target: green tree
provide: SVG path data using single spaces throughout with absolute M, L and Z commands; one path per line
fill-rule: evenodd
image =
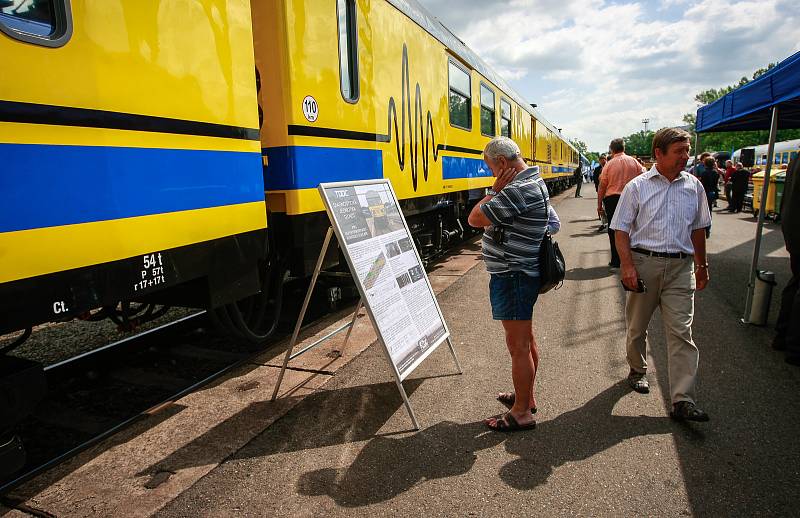
M 704 151 L 730 151 L 749 146 L 764 144 L 768 142 L 769 130 L 760 130 L 758 131 L 719 132 L 705 133 L 701 135 L 699 146 L 695 153 L 699 154 Z M 738 88 L 761 76 L 777 64 L 771 63 L 764 68 L 760 68 L 754 72 L 751 80 L 744 76 L 735 84 L 716 89 L 705 90 L 695 95 L 694 100 L 701 106 L 711 103 Z M 800 138 L 800 130 L 780 130 L 777 135 L 777 141 Z M 696 135 L 695 131 L 696 113 L 691 113 L 683 115 L 683 120 L 688 126 L 693 139 Z
M 654 131 L 640 131 L 624 137 L 623 137 L 626 153 L 630 155 L 645 156 L 650 156 Z
M 601 152 L 593 151 L 591 152 L 587 152 L 586 155 L 587 159 L 591 162 L 593 161 L 598 163 Z
M 588 146 L 583 141 L 576 139 L 572 140 L 569 140 L 573 147 L 574 147 L 582 154 L 586 155 L 588 152 Z

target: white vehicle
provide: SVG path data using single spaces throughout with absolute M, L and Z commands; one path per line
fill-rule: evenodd
M 800 153 L 800 139 L 794 139 L 775 143 L 774 156 L 774 165 L 787 164 Z M 764 144 L 757 146 L 751 146 L 743 149 L 755 149 L 755 166 L 765 166 L 767 162 L 768 144 Z M 732 159 L 735 163 L 740 161 L 742 149 L 740 149 L 735 151 Z

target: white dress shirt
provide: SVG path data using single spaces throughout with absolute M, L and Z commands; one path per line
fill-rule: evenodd
M 706 195 L 702 184 L 692 175 L 682 171 L 672 182 L 659 173 L 654 165 L 649 171 L 633 179 L 625 186 L 615 212 L 610 228 L 628 233 L 630 237 L 631 248 L 639 248 L 657 252 L 694 254 L 691 236 L 692 231 L 711 226 L 711 217 Z

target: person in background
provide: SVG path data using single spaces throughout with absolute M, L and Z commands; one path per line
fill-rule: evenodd
M 741 162 L 736 164 L 736 169 L 731 177 L 733 206 L 732 212 L 739 213 L 743 209 L 744 201 L 750 179 L 751 174 L 749 170 L 745 168 Z
M 546 231 L 553 225 L 547 188 L 537 166 L 528 166 L 522 158 L 518 145 L 508 137 L 495 137 L 484 148 L 484 160 L 495 178 L 493 186 L 469 214 L 468 223 L 473 227 L 485 229 L 482 241 L 483 258 L 490 276 L 489 293 L 493 319 L 502 321 L 507 349 L 511 355 L 513 392 L 498 393 L 497 400 L 509 408 L 508 412 L 487 418 L 484 423 L 492 430 L 508 432 L 533 429 L 536 423 L 533 417 L 537 407 L 534 390 L 539 361 L 538 346 L 533 334 L 532 321 L 533 309 L 538 297 L 540 284 L 539 261 L 539 250 Z
M 715 161 L 713 157 L 707 157 L 704 162 L 704 169 L 700 177 L 698 177 L 704 189 L 707 199 L 709 210 L 715 203 L 718 193 L 719 174 L 718 174 Z M 710 238 L 711 226 L 706 228 L 706 238 Z
M 616 243 L 622 263 L 622 282 L 628 291 L 626 299 L 627 359 L 630 370 L 627 381 L 633 390 L 640 393 L 650 392 L 647 377 L 647 329 L 656 308 L 660 308 L 667 342 L 668 373 L 672 407 L 670 415 L 674 420 L 709 421 L 709 416 L 695 405 L 695 389 L 699 358 L 698 349 L 693 340 L 691 327 L 693 320 L 695 290 L 703 290 L 709 281 L 706 253 L 705 229 L 711 222 L 707 199 L 703 187 L 697 179 L 683 170 L 689 158 L 690 134 L 679 128 L 663 128 L 654 134 L 652 150 L 657 161 L 650 171 L 633 179 L 625 186 L 614 217 L 609 226 L 617 231 Z
M 773 349 L 786 351 L 786 362 L 796 366 L 800 366 L 800 289 L 800 223 L 800 168 L 800 157 L 796 157 L 790 162 L 787 172 L 784 187 L 784 193 L 781 204 L 781 224 L 786 248 L 789 253 L 790 265 L 792 276 L 782 292 L 780 312 L 775 326 L 776 334 L 773 344 Z
M 583 198 L 580 194 L 581 189 L 583 180 L 582 164 L 579 164 L 574 172 L 574 179 L 577 185 L 576 187 L 575 198 Z
M 732 183 L 731 179 L 732 175 L 736 170 L 731 160 L 727 160 L 725 169 L 723 183 L 724 181 L 724 189 L 725 195 L 728 205 L 726 209 L 728 211 L 733 211 L 732 194 Z
M 612 157 L 607 163 L 602 172 L 598 193 L 598 202 L 597 211 L 601 218 L 605 216 L 609 224 L 608 232 L 610 244 L 611 260 L 608 265 L 613 270 L 620 268 L 620 260 L 615 243 L 615 234 L 609 225 L 614 215 L 618 201 L 625 185 L 634 178 L 641 174 L 641 167 L 635 158 L 625 154 L 625 147 L 623 138 L 618 138 L 611 141 L 609 147 Z
M 693 175 L 699 179 L 705 171 L 705 162 L 706 158 L 710 157 L 711 153 L 707 152 L 703 152 L 697 159 L 695 162 L 694 168 L 693 166 L 690 171 Z
M 592 181 L 594 181 L 596 193 L 599 189 L 599 184 L 601 176 L 602 171 L 607 162 L 607 154 L 601 154 L 599 158 L 599 165 L 595 167 L 595 168 L 592 174 Z M 597 230 L 598 233 L 606 231 L 607 225 L 607 220 L 604 215 L 598 215 L 601 223 Z
M 595 167 L 592 176 L 592 180 L 595 185 L 596 192 L 598 192 L 601 173 L 603 168 L 607 162 L 607 156 L 603 153 L 599 158 L 599 165 Z

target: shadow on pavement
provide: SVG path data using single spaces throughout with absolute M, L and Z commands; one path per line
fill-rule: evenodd
M 341 507 L 358 507 L 387 501 L 425 480 L 436 479 L 462 475 L 471 470 L 477 459 L 476 452 L 504 443 L 508 452 L 519 457 L 500 468 L 500 477 L 508 486 L 529 491 L 546 482 L 553 469 L 566 463 L 588 458 L 633 437 L 646 435 L 676 433 L 676 426 L 667 417 L 627 416 L 611 415 L 617 401 L 630 390 L 622 383 L 616 383 L 581 407 L 539 424 L 535 431 L 506 434 L 488 430 L 482 422 L 460 424 L 444 421 L 407 437 L 396 438 L 378 437 L 369 441 L 349 467 L 338 469 L 327 468 L 304 473 L 298 483 L 298 491 L 305 495 L 328 495 Z M 689 432 L 685 438 L 693 442 L 703 438 Z
M 599 231 L 595 228 L 592 230 L 588 230 L 583 233 L 578 233 L 570 234 L 570 238 L 593 237 L 600 235 L 607 235 L 607 230 Z
M 378 437 L 369 441 L 349 467 L 338 469 L 327 468 L 304 473 L 298 481 L 298 492 L 305 495 L 329 495 L 339 506 L 356 507 L 387 501 L 425 480 L 457 476 L 469 472 L 477 460 L 476 452 L 496 445 L 505 439 L 504 434 L 491 432 L 482 422 L 463 424 L 444 421 L 409 436 L 401 438 Z
M 567 270 L 565 276 L 565 280 L 580 281 L 585 281 L 594 280 L 611 276 L 613 275 L 608 266 L 594 266 L 596 267 L 584 268 L 572 268 Z
M 218 445 L 224 445 L 229 437 L 239 435 L 242 429 L 252 429 L 264 432 L 236 454 L 235 458 L 265 456 L 281 452 L 297 451 L 373 438 L 377 432 L 404 403 L 394 382 L 378 384 L 357 386 L 331 391 L 323 390 L 305 397 L 291 413 L 273 422 L 277 406 L 284 405 L 281 398 L 274 402 L 268 400 L 251 404 L 245 409 L 214 427 L 196 439 L 140 472 L 137 476 L 147 476 L 158 470 L 175 472 L 192 467 L 216 464 L 219 460 Z M 425 379 L 415 378 L 404 381 L 404 386 L 409 398 Z

